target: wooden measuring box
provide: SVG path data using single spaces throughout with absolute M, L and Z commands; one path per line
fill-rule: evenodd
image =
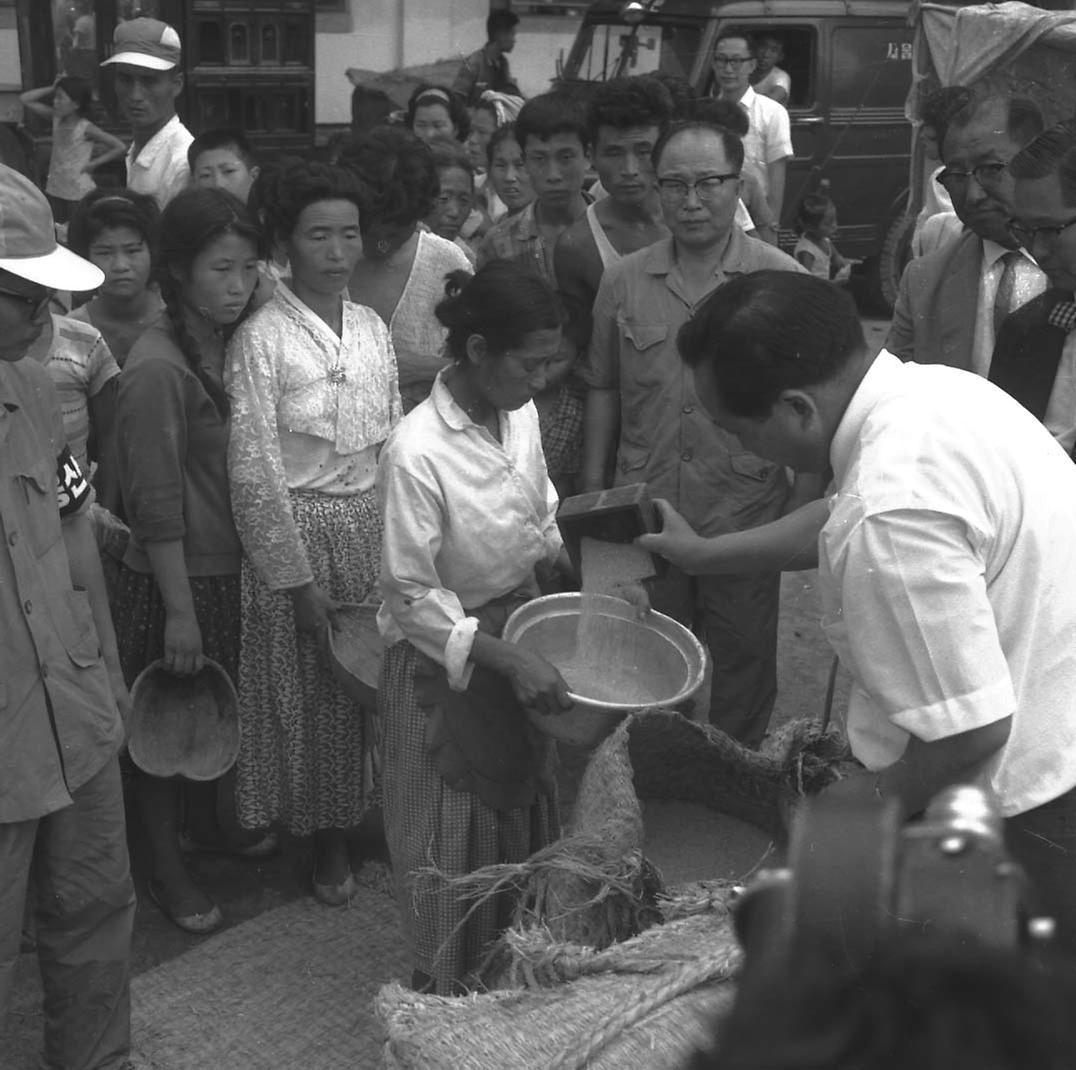
M 630 543 L 643 534 L 661 531 L 661 517 L 644 483 L 638 483 L 570 497 L 561 503 L 556 518 L 566 549 L 577 573 L 581 575 L 581 541 L 584 536 L 611 543 Z M 663 576 L 667 568 L 667 561 L 658 555 L 650 554 L 656 575 Z

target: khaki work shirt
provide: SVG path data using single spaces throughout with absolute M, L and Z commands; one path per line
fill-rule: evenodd
M 700 534 L 709 535 L 747 529 L 779 517 L 790 486 L 784 469 L 743 449 L 736 437 L 719 428 L 699 402 L 690 369 L 683 362 L 675 345 L 679 328 L 693 315 L 698 304 L 687 297 L 671 237 L 630 255 L 605 270 L 595 303 L 591 344 L 579 373 L 590 388 L 618 390 L 620 403 L 620 430 L 614 486 L 645 482 L 652 496 L 666 498 Z M 710 292 L 732 277 L 765 269 L 804 270 L 791 257 L 765 242 L 747 236 L 734 226 Z
M 72 804 L 71 793 L 92 778 L 117 751 L 124 735 L 103 660 L 87 594 L 73 588 L 61 525 L 61 509 L 80 512 L 92 499 L 76 466 L 66 463 L 80 490 L 70 495 L 58 479 L 58 461 L 68 455 L 57 396 L 45 368 L 26 358 L 16 363 L 0 363 L 0 681 L 0 824 L 34 819 Z

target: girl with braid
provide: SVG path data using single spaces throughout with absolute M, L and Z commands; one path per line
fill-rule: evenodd
M 148 663 L 162 657 L 167 670 L 181 676 L 198 672 L 209 657 L 238 679 L 241 545 L 232 519 L 227 473 L 230 404 L 222 382 L 226 339 L 247 313 L 258 278 L 261 233 L 245 207 L 231 195 L 213 188 L 181 192 L 166 208 L 160 221 L 154 271 L 166 309 L 133 346 L 122 373 L 118 399 L 118 469 L 131 535 L 120 576 L 115 613 L 121 662 L 128 685 Z M 221 832 L 215 807 L 219 782 L 206 784 L 154 778 L 140 773 L 136 781 L 137 809 L 145 825 L 151 856 L 149 895 L 175 924 L 191 934 L 209 933 L 222 925 L 221 911 L 193 881 L 183 861 L 181 831 L 189 838 L 184 846 L 258 857 L 275 849 L 273 837 L 255 835 L 247 841 Z

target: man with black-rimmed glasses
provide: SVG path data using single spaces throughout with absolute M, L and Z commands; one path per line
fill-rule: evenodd
M 747 529 L 774 519 L 818 493 L 814 476 L 791 489 L 784 469 L 750 453 L 712 421 L 698 403 L 692 378 L 677 353 L 676 334 L 706 296 L 730 278 L 764 269 L 803 270 L 791 257 L 765 242 L 746 236 L 734 221 L 741 185 L 744 146 L 736 135 L 705 122 L 674 123 L 657 141 L 652 157 L 663 217 L 671 235 L 606 267 L 595 302 L 590 350 L 579 372 L 589 387 L 584 434 L 583 491 L 603 488 L 609 461 L 615 450 L 614 486 L 645 482 L 651 495 L 671 500 L 697 531 L 714 534 Z M 779 580 L 777 573 L 695 579 L 673 569 L 651 592 L 654 607 L 698 628 L 715 662 L 709 720 L 748 745 L 757 745 L 765 733 L 776 694 L 776 638 Z

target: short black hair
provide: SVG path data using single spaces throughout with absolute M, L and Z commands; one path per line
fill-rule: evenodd
M 359 181 L 362 195 L 361 220 L 364 233 L 375 222 L 401 227 L 406 227 L 429 215 L 438 194 L 439 180 L 429 146 L 407 129 L 400 126 L 380 126 L 360 138 L 350 140 L 342 147 L 339 164 L 355 174 Z
M 577 136 L 584 150 L 589 151 L 591 142 L 588 127 L 578 101 L 568 94 L 554 91 L 531 98 L 524 104 L 515 120 L 516 138 L 525 154 L 527 140 L 532 137 L 544 142 L 559 134 L 573 134 Z
M 497 35 L 515 28 L 520 22 L 520 17 L 510 10 L 497 10 L 490 13 L 486 21 L 486 30 L 487 42 L 492 42 Z
M 730 27 L 721 31 L 714 42 L 713 48 L 715 52 L 718 45 L 727 40 L 732 39 L 743 40 L 746 44 L 749 56 L 753 59 L 757 58 L 757 49 L 755 36 L 748 30 L 736 27 Z
M 234 128 L 212 128 L 195 137 L 188 148 L 187 157 L 190 170 L 194 171 L 198 157 L 205 152 L 221 149 L 234 149 L 248 169 L 257 165 L 257 159 L 253 149 L 243 132 Z
M 673 103 L 668 89 L 657 80 L 646 76 L 616 78 L 600 84 L 587 104 L 586 117 L 591 144 L 597 142 L 599 129 L 604 126 L 620 130 L 651 125 L 658 127 L 659 135 L 672 118 Z
M 1000 90 L 991 82 L 970 88 L 962 86 L 945 87 L 929 95 L 921 107 L 920 116 L 924 123 L 935 131 L 940 152 L 950 129 L 959 129 L 968 125 L 982 107 L 992 103 L 1004 103 L 1007 111 L 1006 133 L 1014 143 L 1023 146 L 1043 132 L 1045 126 L 1041 111 L 1036 103 L 1029 98 L 1009 95 Z
M 844 289 L 806 273 L 780 270 L 766 270 L 734 278 L 714 291 L 678 333 L 677 344 L 684 362 L 693 367 L 706 363 L 714 377 L 724 406 L 737 417 L 760 420 L 767 417 L 783 391 L 821 384 L 837 376 L 866 345 L 855 304 Z
M 470 158 L 465 149 L 459 142 L 446 138 L 436 138 L 427 143 L 435 168 L 438 172 L 455 168 L 465 171 L 473 180 L 474 168 Z
M 720 138 L 725 153 L 730 163 L 737 172 L 741 171 L 744 161 L 744 149 L 742 139 L 726 127 L 704 120 L 683 120 L 669 125 L 659 138 L 652 151 L 651 158 L 654 167 L 658 168 L 662 156 L 669 142 L 680 134 L 693 131 L 714 133 Z
M 834 207 L 834 201 L 824 193 L 812 193 L 806 195 L 801 202 L 797 210 L 796 220 L 797 228 L 800 233 L 811 227 L 817 227 L 822 221 L 829 210 Z
M 1040 179 L 1056 173 L 1059 177 L 1063 202 L 1067 205 L 1076 206 L 1076 117 L 1068 119 L 1041 133 L 1021 150 L 1009 163 L 1009 170 L 1013 177 L 1019 179 Z
M 262 211 L 268 236 L 275 240 L 287 240 L 293 233 L 302 211 L 310 205 L 326 200 L 348 200 L 361 210 L 361 197 L 359 183 L 352 172 L 341 166 L 293 157 L 284 157 L 261 184 L 259 206 Z
M 689 118 L 727 129 L 742 139 L 747 135 L 749 128 L 749 120 L 745 111 L 732 101 L 720 98 L 701 98 L 695 101 Z
M 75 207 L 68 228 L 67 242 L 72 251 L 85 258 L 89 257 L 89 249 L 96 238 L 105 230 L 120 227 L 130 228 L 153 250 L 156 242 L 156 232 L 160 213 L 156 202 L 151 196 L 126 189 L 97 188 L 84 196 Z

